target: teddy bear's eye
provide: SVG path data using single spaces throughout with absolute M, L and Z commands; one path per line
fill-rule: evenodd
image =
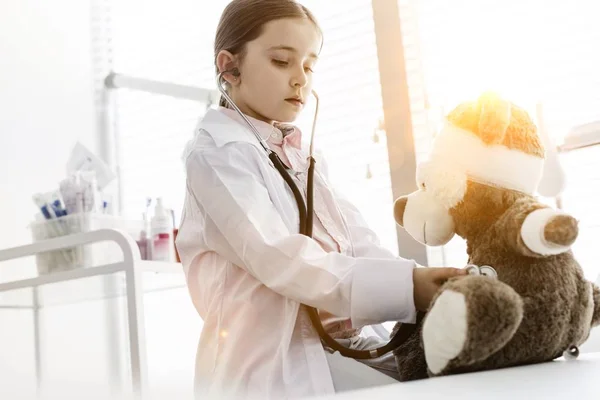
M 426 184 L 423 182 L 421 182 L 420 185 L 420 187 L 422 190 L 426 190 Z

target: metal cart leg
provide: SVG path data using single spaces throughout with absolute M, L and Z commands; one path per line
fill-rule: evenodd
M 109 352 L 108 359 L 110 378 L 110 389 L 113 396 L 117 396 L 124 388 L 123 382 L 124 370 L 122 361 L 123 349 L 123 344 L 121 339 L 122 325 L 122 303 L 119 302 L 119 298 L 110 296 L 107 300 L 105 311 L 105 321 L 107 328 L 107 341 Z M 112 294 L 116 293 L 119 289 L 118 276 L 113 275 L 104 275 L 103 280 L 105 293 Z
M 143 296 L 141 272 L 136 270 L 133 264 L 129 264 L 125 270 L 126 278 L 127 302 L 127 308 L 129 339 L 130 358 L 133 389 L 135 394 L 141 397 L 147 386 L 147 374 L 146 351 L 144 328 L 144 313 L 142 299 Z
M 35 368 L 35 372 L 36 386 L 38 397 L 41 393 L 41 384 L 42 380 L 41 363 L 41 342 L 40 338 L 41 332 L 40 309 L 39 298 L 39 289 L 37 286 L 33 286 L 32 289 L 33 316 L 34 334 L 34 346 Z

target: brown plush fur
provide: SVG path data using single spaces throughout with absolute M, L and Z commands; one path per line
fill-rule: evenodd
M 468 337 L 462 353 L 450 363 L 441 375 L 497 368 L 551 360 L 560 356 L 570 345 L 580 345 L 587 339 L 591 326 L 600 324 L 600 289 L 584 279 L 583 272 L 570 251 L 555 256 L 543 257 L 530 251 L 523 243 L 519 233 L 524 217 L 535 209 L 546 207 L 531 197 L 508 192 L 502 189 L 470 182 L 464 201 L 451 211 L 459 235 L 466 239 L 470 264 L 493 266 L 498 274 L 498 280 L 480 276 L 471 276 L 450 281 L 441 289 L 456 291 L 465 294 L 469 308 L 469 324 Z M 406 380 L 426 377 L 423 348 L 417 344 L 418 334 L 395 351 L 402 378 Z M 565 224 L 550 223 L 545 229 L 546 239 L 557 238 L 561 244 L 570 245 L 576 232 L 576 224 L 568 218 Z M 590 322 L 589 307 L 594 308 Z
M 492 369 L 548 361 L 560 357 L 571 345 L 579 346 L 588 338 L 591 327 L 600 324 L 600 288 L 585 280 L 582 270 L 570 250 L 557 255 L 545 256 L 531 251 L 524 243 L 521 236 L 521 228 L 525 219 L 532 211 L 547 207 L 529 195 L 468 180 L 467 190 L 461 202 L 448 211 L 454 221 L 456 233 L 466 240 L 470 264 L 492 266 L 498 273 L 497 279 L 481 276 L 470 276 L 451 280 L 443 285 L 429 308 L 436 307 L 436 300 L 445 290 L 463 294 L 467 309 L 467 335 L 459 354 L 448 362 L 438 375 L 443 375 Z M 531 120 L 523 111 L 512 105 L 510 113 L 512 120 L 508 126 L 502 119 L 504 114 L 499 111 L 490 123 L 503 131 L 500 143 L 507 145 L 517 143 L 536 156 L 541 146 Z M 424 378 L 432 374 L 426 366 L 425 355 L 428 350 L 423 340 L 422 326 L 395 352 L 399 372 L 403 381 Z M 548 221 L 543 230 L 544 240 L 562 246 L 571 246 L 578 234 L 577 221 L 568 215 L 558 215 Z M 449 117 L 467 129 L 474 130 L 481 128 L 475 123 L 479 118 L 478 108 L 471 103 L 459 106 Z M 395 220 L 402 226 L 407 202 L 406 197 L 398 200 L 395 205 Z M 490 140 L 491 132 L 487 131 L 485 136 Z
M 600 325 L 600 307 L 596 306 L 593 313 L 592 320 L 592 326 L 596 326 Z M 593 287 L 593 298 L 594 302 L 596 305 L 600 304 L 600 288 L 598 288 L 595 284 Z
M 396 364 L 399 375 L 403 381 L 422 379 L 428 376 L 428 371 L 423 348 L 421 342 L 422 326 L 419 326 L 404 343 L 393 351 L 396 359 Z M 393 337 L 402 324 L 398 322 L 392 331 L 391 335 Z
M 546 226 L 544 232 L 544 238 L 548 241 L 554 243 L 558 243 L 569 246 L 573 244 L 578 234 L 578 227 L 577 222 L 573 217 L 564 215 L 559 215 L 554 217 Z

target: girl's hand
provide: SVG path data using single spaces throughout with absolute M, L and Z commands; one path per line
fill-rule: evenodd
M 415 268 L 413 271 L 413 285 L 414 301 L 417 311 L 427 311 L 428 308 L 434 296 L 439 289 L 448 279 L 461 276 L 467 275 L 467 269 L 449 268 Z

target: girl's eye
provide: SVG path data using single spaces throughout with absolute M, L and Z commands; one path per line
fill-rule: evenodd
M 272 61 L 275 65 L 282 66 L 287 66 L 289 63 L 286 61 L 275 59 L 272 60 Z
M 306 67 L 304 68 L 306 72 L 314 73 L 313 69 L 310 67 Z

